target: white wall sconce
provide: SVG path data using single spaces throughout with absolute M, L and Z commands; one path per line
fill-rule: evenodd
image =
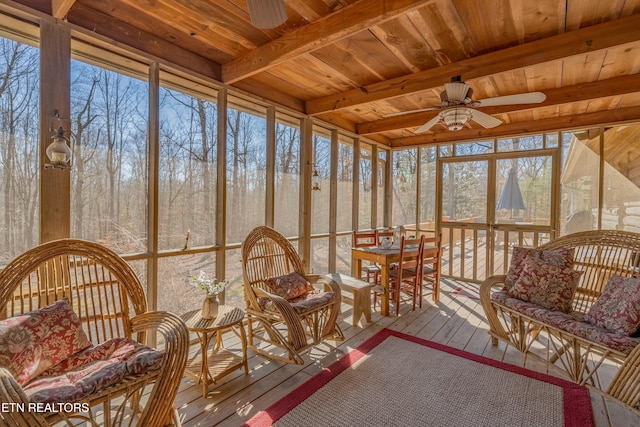
M 61 125 L 56 129 L 52 129 L 47 135 L 47 141 L 51 140 L 52 141 L 47 147 L 45 151 L 47 157 L 49 161 L 44 164 L 45 168 L 51 168 L 63 170 L 70 170 L 72 165 L 72 160 L 73 152 L 71 148 L 73 145 L 70 138 L 66 136 L 67 134 L 71 135 L 71 131 L 66 131 Z M 70 119 L 60 119 L 57 109 L 52 120 L 52 128 L 55 121 L 66 121 L 70 123 Z

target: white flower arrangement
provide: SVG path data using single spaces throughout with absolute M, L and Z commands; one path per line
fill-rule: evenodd
M 228 286 L 229 282 L 225 280 L 218 282 L 216 278 L 207 278 L 205 271 L 200 271 L 199 276 L 191 276 L 192 285 L 201 289 L 205 290 L 206 293 L 212 295 L 216 295 L 224 291 L 224 289 Z

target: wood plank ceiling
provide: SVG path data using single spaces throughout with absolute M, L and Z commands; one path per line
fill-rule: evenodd
M 424 144 L 602 124 L 640 119 L 640 0 L 284 0 L 289 19 L 276 29 L 260 30 L 251 25 L 245 0 L 16 0 L 22 4 L 226 83 L 337 125 L 393 147 Z M 540 90 L 548 96 L 542 104 L 478 108 L 505 123 L 489 130 L 471 122 L 455 133 L 439 124 L 419 136 L 413 131 L 438 113 L 433 111 L 386 117 L 390 113 L 439 105 L 443 84 L 456 74 L 472 87 L 474 100 Z

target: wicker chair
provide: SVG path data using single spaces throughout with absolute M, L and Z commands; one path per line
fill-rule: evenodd
M 118 382 L 97 388 L 79 400 L 60 399 L 69 405 L 59 411 L 41 412 L 24 410 L 0 413 L 0 425 L 21 426 L 44 426 L 62 421 L 69 425 L 85 422 L 89 425 L 123 425 L 158 426 L 180 423 L 173 403 L 186 365 L 189 341 L 188 331 L 181 319 L 170 313 L 148 311 L 143 287 L 131 267 L 112 251 L 98 244 L 74 239 L 63 239 L 40 245 L 19 256 L 0 272 L 0 318 L 9 322 L 17 316 L 43 312 L 43 308 L 65 297 L 76 315 L 77 333 L 82 335 L 89 351 L 116 342 L 126 342 L 128 347 L 143 349 L 154 355 L 156 364 L 152 368 L 142 369 L 134 376 L 129 369 Z M 33 381 L 22 385 L 4 366 L 0 371 L 0 400 L 4 403 L 15 403 L 15 408 L 30 407 L 29 388 Z M 140 347 L 138 343 L 146 343 L 147 331 L 158 331 L 164 342 L 164 353 L 159 353 L 150 348 Z M 85 406 L 79 411 L 68 410 L 74 406 L 69 404 L 81 402 Z M 53 388 L 53 393 L 65 395 L 65 387 Z M 50 378 L 46 372 L 41 380 L 46 382 Z M 97 364 L 113 362 L 111 354 L 106 361 Z M 59 378 L 65 378 L 68 371 L 63 371 Z M 80 381 L 89 381 L 84 375 Z
M 275 360 L 302 365 L 304 364 L 301 353 L 326 339 L 337 340 L 345 339 L 336 321 L 340 311 L 341 297 L 339 284 L 329 278 L 306 274 L 302 263 L 295 249 L 288 240 L 274 229 L 261 225 L 251 231 L 242 244 L 242 260 L 245 298 L 248 321 L 248 345 L 258 353 Z M 275 294 L 268 284 L 269 280 L 287 275 L 294 272 L 305 278 L 316 290 L 293 300 L 288 300 L 281 296 Z M 286 355 L 273 351 L 259 344 L 266 343 L 284 350 Z M 322 304 L 311 304 L 305 308 L 305 301 L 317 298 L 322 299 Z
M 573 300 L 571 317 L 563 317 L 564 321 L 543 321 L 544 317 L 534 314 L 529 310 L 526 314 L 491 296 L 504 289 L 506 276 L 498 275 L 487 278 L 482 284 L 480 290 L 481 302 L 486 315 L 492 344 L 496 346 L 499 340 L 507 343 L 520 351 L 540 358 L 566 374 L 572 380 L 603 393 L 640 413 L 640 344 L 636 338 L 624 337 L 625 348 L 614 348 L 611 343 L 603 340 L 606 334 L 601 331 L 591 334 L 581 333 L 577 328 L 563 329 L 564 325 L 577 324 L 570 319 L 582 319 L 602 293 L 607 282 L 613 274 L 625 277 L 637 277 L 639 273 L 637 261 L 640 250 L 640 234 L 616 230 L 593 230 L 566 235 L 538 247 L 544 250 L 566 248 L 573 249 L 574 269 L 583 272 Z

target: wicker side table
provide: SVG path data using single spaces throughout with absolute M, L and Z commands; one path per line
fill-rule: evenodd
M 245 314 L 243 310 L 229 305 L 220 305 L 217 317 L 209 320 L 201 318 L 201 310 L 190 311 L 181 316 L 187 326 L 189 331 L 197 334 L 201 347 L 201 353 L 188 362 L 185 373 L 202 385 L 203 397 L 208 396 L 208 386 L 231 372 L 244 366 L 245 374 L 248 374 L 246 334 L 242 323 Z M 222 345 L 222 333 L 227 330 L 231 330 L 240 337 L 242 348 L 242 357 L 227 350 Z M 209 344 L 215 335 L 216 341 L 209 355 Z

